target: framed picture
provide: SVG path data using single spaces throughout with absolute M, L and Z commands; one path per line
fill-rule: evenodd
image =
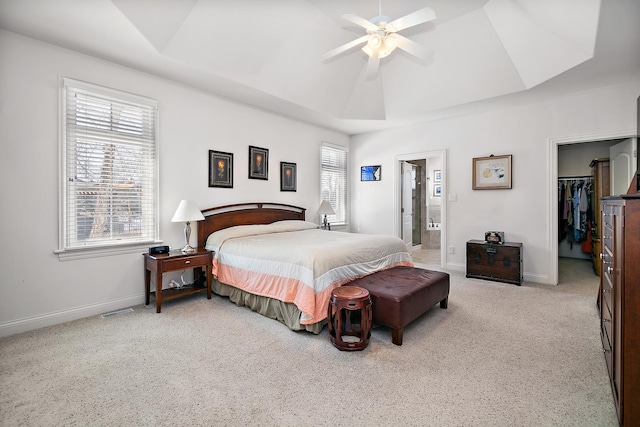
M 268 161 L 269 151 L 270 150 L 253 146 L 249 146 L 249 179 L 255 179 L 268 180 Z
M 434 170 L 434 182 L 436 183 L 440 183 L 442 180 L 442 174 L 441 170 Z
M 209 187 L 233 188 L 233 153 L 229 153 L 217 151 L 209 150 Z
M 433 196 L 436 197 L 440 197 L 442 194 L 442 187 L 440 184 L 436 184 L 433 188 Z
M 376 165 L 374 166 L 361 166 L 361 181 L 381 181 L 381 165 Z
M 297 167 L 296 163 L 280 162 L 280 191 L 290 191 L 295 192 L 297 189 Z
M 487 157 L 473 158 L 473 190 L 490 189 L 512 189 L 512 155 L 492 156 Z

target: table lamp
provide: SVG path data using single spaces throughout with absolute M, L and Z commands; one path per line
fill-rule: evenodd
M 330 230 L 330 225 L 327 220 L 327 215 L 335 215 L 335 212 L 331 205 L 327 200 L 323 200 L 321 204 L 318 209 L 317 214 L 319 215 L 323 215 L 322 229 L 326 230 Z
M 184 231 L 186 245 L 180 250 L 184 253 L 190 253 L 195 252 L 195 248 L 190 246 L 190 237 L 191 231 L 190 222 L 195 221 L 204 220 L 204 217 L 199 209 L 190 201 L 186 200 L 182 200 L 175 212 L 171 221 L 174 222 L 187 222 Z

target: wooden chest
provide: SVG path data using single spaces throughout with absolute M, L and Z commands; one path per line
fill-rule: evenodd
M 522 281 L 522 243 L 506 242 L 502 244 L 492 244 L 479 240 L 471 240 L 467 242 L 467 272 L 466 277 L 491 280 L 521 285 Z

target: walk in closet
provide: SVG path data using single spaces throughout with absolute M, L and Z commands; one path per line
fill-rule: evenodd
M 610 163 L 609 158 L 610 148 L 619 142 L 615 140 L 608 140 L 562 145 L 558 147 L 558 193 L 556 202 L 558 207 L 558 257 L 579 261 L 572 263 L 573 267 L 583 269 L 597 278 L 600 274 L 600 267 L 599 256 L 601 249 L 599 223 L 600 199 L 610 195 Z

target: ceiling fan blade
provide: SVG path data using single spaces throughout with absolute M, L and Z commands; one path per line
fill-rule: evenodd
M 367 20 L 354 14 L 346 14 L 341 16 L 342 18 L 351 22 L 370 31 L 374 32 L 379 30 L 378 26 Z
M 396 32 L 416 25 L 430 21 L 436 19 L 436 13 L 431 8 L 427 7 L 419 10 L 405 16 L 397 19 L 387 24 L 386 28 L 388 32 Z
M 322 56 L 322 60 L 325 61 L 344 52 L 357 46 L 368 41 L 369 36 L 365 35 L 341 46 L 325 53 Z
M 369 57 L 369 59 L 367 63 L 366 74 L 366 80 L 374 80 L 377 76 L 379 67 L 380 59 L 376 57 Z
M 427 59 L 430 55 L 430 50 L 419 44 L 401 35 L 396 33 L 393 33 L 386 36 L 391 38 L 395 43 L 397 47 L 423 60 Z

